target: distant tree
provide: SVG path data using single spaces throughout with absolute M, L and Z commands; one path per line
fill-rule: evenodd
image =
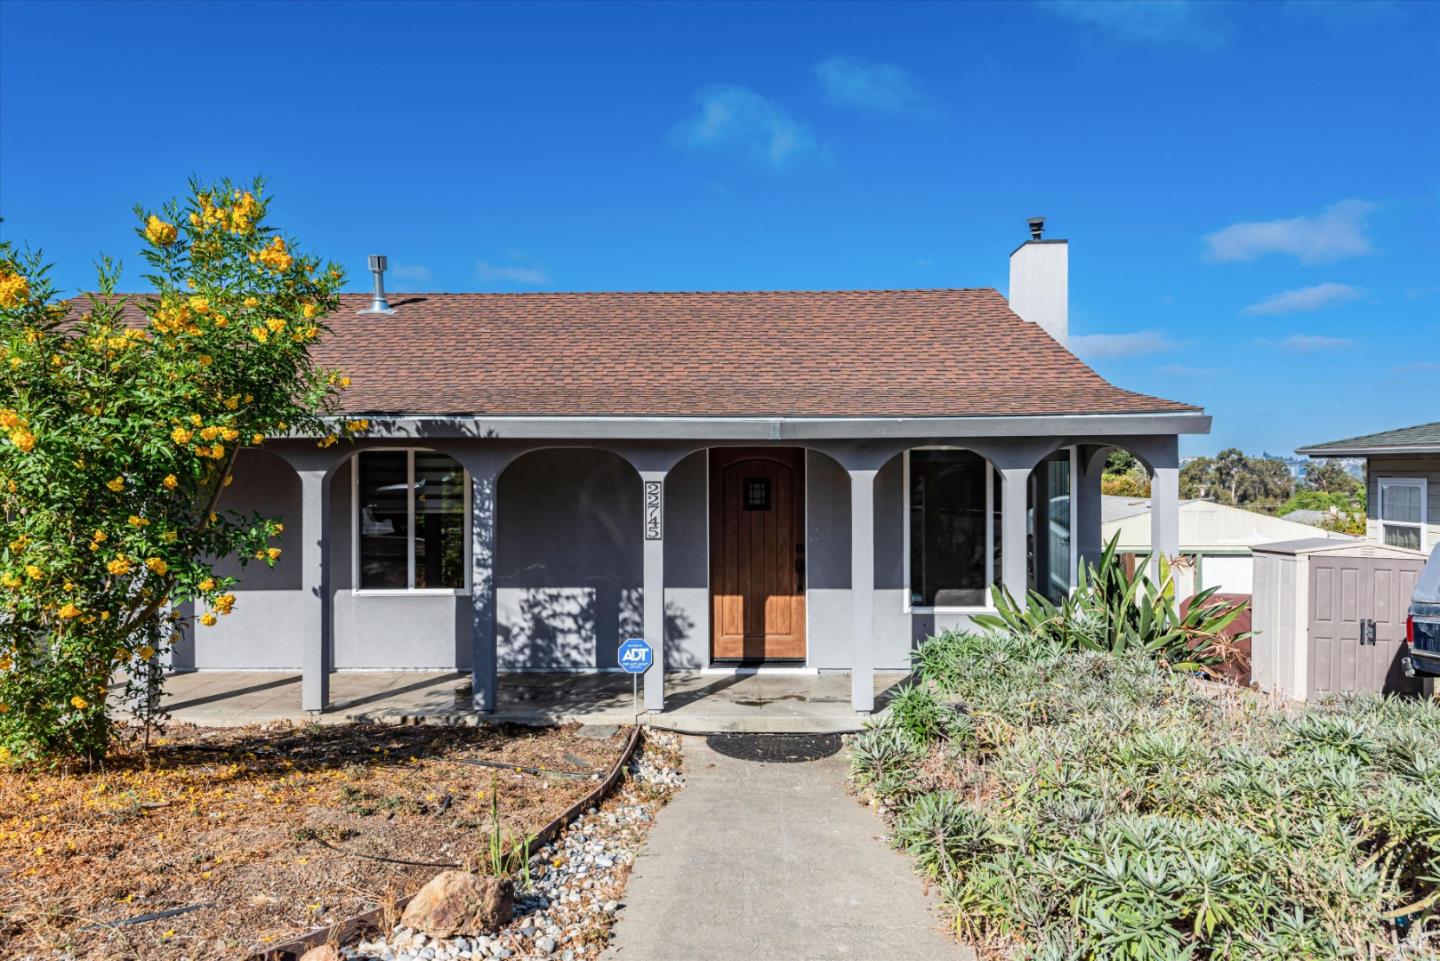
M 1122 449 L 1116 449 L 1109 454 L 1101 480 L 1102 494 L 1111 496 L 1134 497 L 1150 497 L 1150 482 L 1148 473 L 1142 463 L 1131 453 Z
M 1236 448 L 1228 448 L 1212 458 L 1202 457 L 1194 459 L 1182 469 L 1180 477 L 1181 496 L 1195 498 L 1272 513 L 1295 492 L 1293 480 L 1285 463 L 1277 458 L 1248 456 Z
M 1362 489 L 1363 485 L 1340 464 L 1331 460 L 1324 461 L 1310 461 L 1306 466 L 1301 485 L 1303 489 L 1328 493 L 1351 494 Z

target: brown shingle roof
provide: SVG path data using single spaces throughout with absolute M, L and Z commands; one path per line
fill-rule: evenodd
M 390 294 L 393 316 L 356 313 L 370 303 L 370 295 L 342 294 L 342 308 L 326 320 L 333 332 L 315 349 L 318 363 L 348 372 L 353 382 L 344 399 L 349 413 L 381 414 L 744 416 L 960 416 L 1194 411 L 1192 406 L 1119 389 L 1108 383 L 1036 325 L 1021 320 L 994 289 L 664 293 Z

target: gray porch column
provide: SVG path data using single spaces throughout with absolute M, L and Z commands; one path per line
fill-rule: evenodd
M 1030 468 L 1000 468 L 1002 480 L 1001 501 L 1001 546 L 1002 560 L 1001 583 L 1014 599 L 1023 605 L 1028 594 L 1027 541 L 1027 497 Z
M 659 712 L 664 711 L 665 631 L 664 587 L 664 517 L 665 483 L 668 470 L 641 469 L 639 473 L 642 481 L 643 565 L 642 593 L 643 599 L 643 636 L 653 651 L 653 664 L 644 676 L 644 702 L 646 711 Z
M 495 544 L 496 488 L 499 466 L 473 459 L 469 466 L 471 482 L 471 556 L 470 589 L 472 609 L 471 643 L 472 705 L 475 712 L 488 713 L 495 711 L 498 701 L 498 660 L 496 630 Z
M 296 469 L 302 485 L 301 529 L 303 538 L 301 554 L 302 590 L 307 599 L 300 617 L 303 637 L 302 664 L 302 710 L 317 714 L 329 707 L 329 678 L 332 668 L 332 653 L 330 641 L 331 612 L 328 557 L 329 551 L 328 525 L 330 498 L 330 470 L 326 468 Z
M 874 592 L 875 570 L 874 531 L 874 501 L 875 481 L 878 471 L 873 469 L 849 469 L 851 495 L 851 548 L 852 656 L 851 673 L 853 710 L 868 714 L 874 710 L 874 667 L 875 657 Z
M 1159 556 L 1163 554 L 1167 558 L 1173 560 L 1179 553 L 1178 518 L 1179 484 L 1178 480 L 1179 468 L 1175 466 L 1156 466 L 1152 480 L 1151 507 L 1151 542 L 1154 553 L 1152 568 L 1158 577 Z

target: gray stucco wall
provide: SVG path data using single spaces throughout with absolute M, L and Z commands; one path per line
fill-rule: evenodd
M 639 474 L 621 457 L 596 449 L 560 448 L 530 452 L 516 459 L 500 476 L 497 493 L 497 638 L 501 670 L 614 668 L 617 642 L 641 634 L 641 496 Z M 243 569 L 232 561 L 221 567 L 240 577 L 234 613 L 212 628 L 202 628 L 175 653 L 176 668 L 299 670 L 301 643 L 298 612 L 305 601 L 300 586 L 300 483 L 291 467 L 270 453 L 244 450 L 221 507 L 277 517 L 286 523 L 282 557 L 273 570 L 257 563 Z M 466 595 L 354 592 L 353 581 L 352 470 L 349 461 L 332 478 L 330 544 L 335 668 L 340 669 L 469 669 L 470 603 Z M 849 474 L 827 455 L 811 450 L 806 459 L 807 666 L 824 670 L 848 670 L 851 654 Z M 665 539 L 665 661 L 670 670 L 710 666 L 708 456 L 700 450 L 675 465 L 666 482 Z M 884 466 L 876 480 L 876 668 L 906 669 L 913 646 L 930 633 L 969 622 L 965 614 L 906 612 L 903 546 L 904 502 L 902 458 L 896 457 Z

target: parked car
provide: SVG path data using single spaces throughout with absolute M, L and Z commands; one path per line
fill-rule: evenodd
M 1417 580 L 1407 618 L 1406 635 L 1408 650 L 1404 665 L 1408 674 L 1440 678 L 1440 545 L 1437 545 Z

